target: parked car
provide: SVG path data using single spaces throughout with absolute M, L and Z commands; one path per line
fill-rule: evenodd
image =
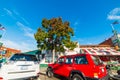
M 39 73 L 39 63 L 35 55 L 26 54 L 20 53 L 19 54 L 15 54 L 10 57 L 7 61 L 6 63 L 1 63 L 0 70 L 0 80 L 17 80 L 22 79 L 22 80 L 30 78 L 37 78 L 38 74 L 36 73 Z
M 108 78 L 108 74 L 106 68 L 106 67 L 98 57 L 93 55 L 87 54 L 75 54 L 77 55 L 72 55 L 64 56 L 60 57 L 55 63 L 51 64 L 48 65 L 47 71 L 46 73 L 48 77 L 53 77 L 54 73 L 55 74 L 66 77 L 67 78 L 69 79 L 67 80 L 109 80 Z

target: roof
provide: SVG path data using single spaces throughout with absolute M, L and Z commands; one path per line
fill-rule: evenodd
M 39 50 L 32 50 L 34 51 L 23 52 L 26 54 L 31 54 L 36 55 L 34 54 L 39 54 Z
M 80 45 L 80 48 L 86 48 L 91 47 L 89 48 L 96 47 L 112 47 L 109 45 Z
M 87 54 L 82 53 L 80 54 L 76 54 L 70 55 L 60 56 L 63 57 L 69 57 L 80 56 L 90 55 L 92 54 L 86 53 Z

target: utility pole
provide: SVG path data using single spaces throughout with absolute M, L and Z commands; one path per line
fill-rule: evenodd
M 1 41 L 0 44 L 0 62 L 2 62 L 2 56 L 3 58 L 2 53 L 2 47 L 3 43 Z M 0 30 L 2 30 L 2 25 L 0 23 Z M 0 34 L 0 40 L 2 38 L 2 34 Z

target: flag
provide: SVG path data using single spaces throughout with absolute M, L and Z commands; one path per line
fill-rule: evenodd
M 118 24 L 120 23 L 117 21 L 116 21 L 112 23 L 113 25 Z
M 1 26 L 3 25 L 0 24 L 0 30 L 5 30 L 5 28 Z
M 0 27 L 0 30 L 5 30 L 5 28 L 4 27 Z

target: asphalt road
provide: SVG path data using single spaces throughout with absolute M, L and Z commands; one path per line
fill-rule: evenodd
M 57 76 L 57 75 L 52 78 L 48 78 L 45 74 L 40 74 L 39 78 L 36 80 L 68 80 L 66 78 L 59 76 Z M 114 79 L 110 78 L 110 80 L 120 80 L 118 79 Z
M 46 75 L 41 73 L 39 76 L 38 80 L 68 80 L 66 78 L 59 76 L 57 76 L 57 75 L 52 78 L 48 78 Z

